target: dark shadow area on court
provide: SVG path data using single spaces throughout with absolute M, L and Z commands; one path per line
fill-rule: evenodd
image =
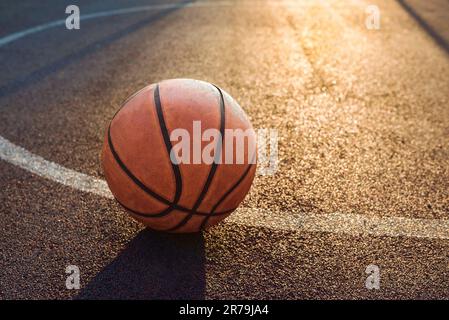
M 449 36 L 441 33 L 442 30 L 438 30 L 434 23 L 428 18 L 426 19 L 424 13 L 420 12 L 419 8 L 414 5 L 408 0 L 397 0 L 404 10 L 408 12 L 408 14 L 414 18 L 417 22 L 433 39 L 448 55 L 449 53 L 449 44 L 448 40 Z M 449 11 L 446 12 L 447 17 L 446 22 L 449 18 Z M 445 8 L 441 8 L 441 10 L 445 10 Z
M 93 278 L 81 291 L 75 299 L 205 299 L 205 256 L 204 239 L 202 233 L 188 234 L 174 234 L 162 233 L 143 229 L 116 258 Z
M 48 76 L 56 72 L 61 70 L 71 64 L 82 59 L 87 56 L 112 43 L 160 19 L 183 7 L 181 6 L 162 10 L 136 23 L 131 25 L 124 29 L 114 33 L 100 40 L 94 42 L 76 52 L 67 55 L 58 60 L 31 73 L 18 78 L 11 82 L 5 85 L 0 87 L 0 98 L 10 95 L 20 90 L 38 82 Z M 179 4 L 185 5 L 191 2 L 191 0 L 180 1 Z

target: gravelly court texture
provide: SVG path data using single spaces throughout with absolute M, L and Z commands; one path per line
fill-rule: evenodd
M 215 83 L 229 92 L 247 112 L 255 128 L 271 128 L 279 131 L 279 168 L 274 176 L 257 176 L 248 197 L 242 205 L 245 214 L 239 223 L 227 222 L 199 235 L 173 235 L 147 231 L 127 216 L 114 200 L 79 191 L 33 174 L 5 161 L 0 162 L 0 299 L 79 298 L 207 298 L 311 298 L 393 298 L 449 298 L 449 237 L 415 237 L 346 233 L 335 230 L 313 231 L 252 223 L 262 211 L 289 221 L 297 216 L 339 213 L 379 218 L 430 219 L 446 224 L 449 216 L 449 54 L 443 40 L 448 38 L 448 2 L 432 1 L 433 6 L 422 8 L 413 1 L 301 0 L 297 1 L 207 1 L 191 7 L 176 6 L 81 21 L 81 29 L 69 31 L 62 26 L 46 29 L 0 47 L 0 136 L 51 162 L 102 179 L 99 157 L 105 127 L 123 100 L 142 86 L 168 78 L 196 78 Z M 66 17 L 64 8 L 73 1 L 3 1 L 0 5 L 0 37 Z M 78 1 L 82 14 L 153 4 L 157 1 L 108 1 Z M 66 265 L 77 265 L 81 271 L 81 290 L 65 289 Z M 380 7 L 381 23 L 379 31 L 365 28 L 366 7 L 372 3 Z M 380 290 L 365 289 L 366 267 L 371 264 L 378 265 L 381 273 Z

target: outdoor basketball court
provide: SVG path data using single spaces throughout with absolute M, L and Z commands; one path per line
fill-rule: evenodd
M 77 1 L 81 15 L 80 30 L 67 30 L 65 25 L 67 1 L 16 2 L 4 1 L 0 6 L 0 56 L 3 64 L 0 76 L 0 199 L 0 299 L 36 299 L 45 298 L 230 299 L 449 298 L 449 70 L 448 31 L 443 12 L 448 12 L 449 2 L 435 1 L 424 9 L 413 1 L 365 0 L 279 1 L 123 1 L 96 1 Z M 167 234 L 146 230 L 125 213 L 113 198 L 104 179 L 99 158 L 105 131 L 110 120 L 127 96 L 149 84 L 172 78 L 193 78 L 215 83 L 232 95 L 244 109 L 256 129 L 276 130 L 279 138 L 276 171 L 270 175 L 257 174 L 249 194 L 238 210 L 222 223 L 202 234 Z M 79 267 L 81 289 L 66 289 L 67 266 Z M 376 5 L 380 10 L 380 28 L 366 28 L 367 6 Z M 367 281 L 373 267 L 380 273 L 379 288 L 368 288 Z

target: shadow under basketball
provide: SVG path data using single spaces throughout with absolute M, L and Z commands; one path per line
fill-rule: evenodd
M 204 299 L 205 293 L 205 260 L 204 239 L 202 233 L 188 234 L 171 234 L 152 231 L 145 229 L 140 232 L 116 258 L 93 278 L 81 291 L 75 299 Z

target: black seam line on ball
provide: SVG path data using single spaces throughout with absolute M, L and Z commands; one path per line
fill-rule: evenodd
M 238 187 L 248 174 L 253 165 L 254 164 L 250 164 L 242 175 L 236 183 L 225 193 L 213 207 L 209 214 L 203 219 L 203 221 L 200 226 L 199 231 L 203 230 L 205 227 L 209 218 L 216 215 L 214 212 L 219 205 Z M 234 210 L 237 209 L 236 207 Z
M 109 147 L 113 156 L 115 160 L 126 175 L 143 191 L 149 195 L 153 197 L 159 201 L 167 205 L 172 207 L 177 210 L 189 213 L 193 215 L 206 215 L 209 214 L 205 212 L 195 211 L 189 209 L 178 204 L 173 204 L 168 200 L 151 190 L 138 179 L 132 173 L 126 166 L 120 158 L 116 151 L 112 142 L 110 130 L 112 125 L 109 125 L 108 130 L 108 141 Z M 216 214 L 218 215 L 225 214 L 229 212 L 229 210 L 222 212 Z
M 153 191 L 143 184 L 140 180 L 136 178 L 126 166 L 120 158 L 117 153 L 113 145 L 110 131 L 111 127 L 111 124 L 108 129 L 108 142 L 112 153 L 116 161 L 124 172 L 131 180 L 143 190 L 158 200 L 166 204 L 170 205 L 170 201 L 169 201 Z
M 192 209 L 194 212 L 198 209 L 207 193 L 214 177 L 218 166 L 218 163 L 221 157 L 224 138 L 225 132 L 225 109 L 224 98 L 221 89 L 214 85 L 214 87 L 218 90 L 220 102 L 219 101 L 220 113 L 220 128 L 221 140 L 217 140 L 217 145 L 216 152 L 214 156 L 214 161 L 209 172 L 209 174 L 201 192 L 194 205 Z M 182 227 L 192 218 L 193 214 L 190 213 L 179 223 L 173 227 L 170 228 L 165 231 L 171 232 L 176 230 Z
M 163 217 L 164 216 L 171 212 L 174 209 L 170 206 L 163 210 L 157 213 L 152 213 L 151 216 L 145 214 L 138 211 L 132 209 L 126 206 L 116 198 L 114 199 L 125 209 L 138 216 L 146 218 L 150 217 L 153 218 Z
M 170 162 L 175 176 L 176 186 L 175 196 L 173 201 L 173 205 L 178 203 L 182 193 L 182 179 L 180 169 L 178 164 L 173 163 L 171 158 L 171 154 L 172 146 L 168 130 L 164 119 L 160 97 L 159 88 L 159 84 L 156 85 L 154 92 L 154 100 L 158 117 L 159 123 Z

